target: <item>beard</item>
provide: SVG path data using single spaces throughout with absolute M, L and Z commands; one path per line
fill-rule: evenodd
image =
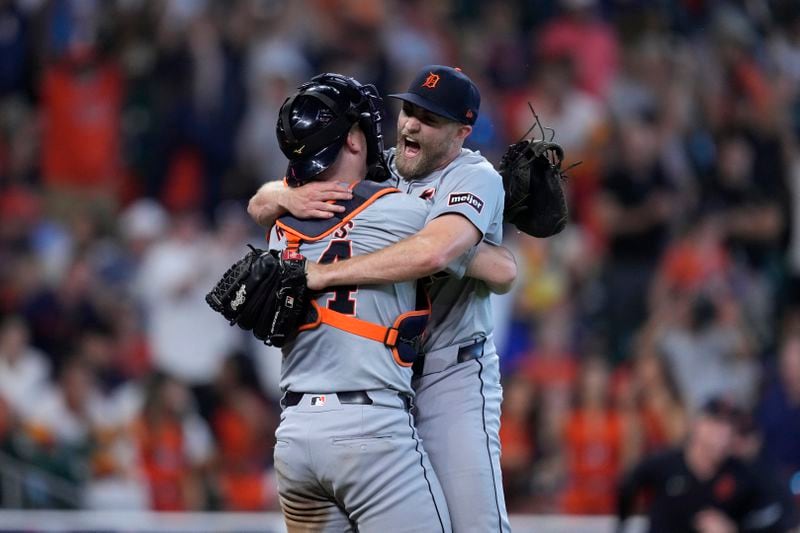
M 396 168 L 402 177 L 408 180 L 417 179 L 425 176 L 436 170 L 446 163 L 453 143 L 449 138 L 439 142 L 418 142 L 414 144 L 407 145 L 404 135 L 399 135 L 396 145 L 395 162 Z

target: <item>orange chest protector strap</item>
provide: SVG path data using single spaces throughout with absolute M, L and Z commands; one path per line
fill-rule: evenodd
M 418 285 L 417 310 L 401 314 L 390 327 L 370 322 L 323 307 L 313 300 L 307 323 L 300 327 L 299 331 L 309 330 L 325 324 L 343 331 L 381 343 L 390 349 L 396 362 L 402 366 L 411 366 L 415 360 L 420 349 L 430 313 L 430 304 L 427 297 L 421 298 L 420 293 L 425 290 L 421 281 Z M 398 189 L 367 181 L 362 181 L 353 188 L 353 198 L 346 202 L 336 202 L 345 207 L 345 211 L 329 219 L 319 220 L 305 220 L 287 216 L 282 217 L 275 223 L 285 234 L 288 250 L 298 252 L 301 243 L 318 241 L 326 237 L 348 222 L 377 199 L 386 194 L 397 193 Z
M 390 327 L 367 321 L 320 306 L 314 300 L 310 321 L 299 328 L 300 331 L 316 328 L 321 324 L 325 324 L 340 330 L 381 343 L 390 349 L 394 359 L 397 364 L 408 367 L 412 365 L 416 359 L 421 348 L 424 334 L 430 314 L 430 309 L 416 310 L 399 315 Z

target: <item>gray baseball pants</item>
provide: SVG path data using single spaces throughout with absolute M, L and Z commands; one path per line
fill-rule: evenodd
M 277 440 L 274 455 L 281 506 L 289 532 L 339 532 L 356 531 L 362 533 L 417 532 L 421 533 L 450 532 L 451 526 L 445 498 L 414 425 L 408 402 L 395 391 L 367 391 L 372 405 L 342 404 L 336 393 L 306 393 L 296 405 L 284 407 L 276 434 Z
M 509 532 L 510 528 L 505 503 L 500 466 L 500 447 L 499 434 L 502 391 L 500 383 L 499 360 L 493 344 L 489 338 L 471 358 L 458 363 L 459 346 L 454 346 L 426 354 L 421 377 L 416 377 L 412 383 L 416 392 L 414 412 L 418 430 L 446 496 L 454 533 L 468 533 Z

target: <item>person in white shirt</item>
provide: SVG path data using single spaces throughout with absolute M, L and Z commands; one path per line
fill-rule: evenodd
M 29 328 L 22 318 L 15 316 L 9 316 L 0 325 L 0 396 L 10 407 L 16 415 L 25 418 L 40 397 L 40 393 L 47 384 L 50 373 L 50 364 L 45 354 L 33 347 L 30 343 Z

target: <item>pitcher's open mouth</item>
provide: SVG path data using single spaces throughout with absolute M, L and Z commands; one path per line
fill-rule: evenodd
M 420 150 L 421 151 L 419 143 L 407 137 L 403 137 L 403 155 L 407 158 L 412 158 L 419 154 Z

